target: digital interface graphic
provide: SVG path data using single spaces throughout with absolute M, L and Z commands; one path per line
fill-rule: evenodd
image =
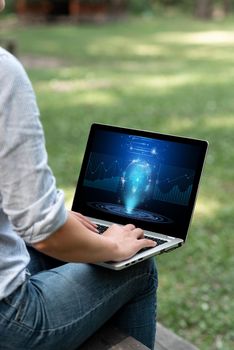
M 196 167 L 199 154 L 199 150 L 193 145 L 149 138 L 121 133 L 107 132 L 98 129 L 92 142 L 91 150 L 88 161 L 84 177 L 83 185 L 85 190 L 86 205 L 94 210 L 127 218 L 164 225 L 170 225 L 177 224 L 180 219 L 181 212 L 184 212 L 183 208 L 188 206 L 192 191 Z
M 105 203 L 99 202 L 95 202 L 93 203 L 89 203 L 89 205 L 93 207 L 95 209 L 105 212 L 110 212 L 114 214 L 130 218 L 131 219 L 135 219 L 152 222 L 163 223 L 171 223 L 171 220 L 159 214 L 155 214 L 151 212 L 139 209 L 132 209 L 130 213 L 123 206 L 115 204 Z

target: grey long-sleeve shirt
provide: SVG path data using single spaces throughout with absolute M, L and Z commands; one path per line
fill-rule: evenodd
M 29 258 L 25 243 L 30 244 L 43 240 L 65 223 L 67 216 L 67 212 L 64 205 L 64 196 L 62 191 L 56 189 L 55 179 L 48 165 L 43 132 L 39 118 L 39 113 L 33 89 L 27 75 L 18 60 L 5 50 L 0 47 L 0 300 L 10 294 L 25 280 L 26 270 Z

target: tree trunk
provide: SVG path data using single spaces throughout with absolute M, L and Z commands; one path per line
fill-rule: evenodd
M 231 9 L 231 1 L 229 0 L 223 0 L 223 8 L 224 12 L 226 15 L 230 13 Z
M 195 16 L 199 18 L 205 19 L 209 19 L 212 17 L 213 5 L 213 0 L 196 0 L 195 7 Z

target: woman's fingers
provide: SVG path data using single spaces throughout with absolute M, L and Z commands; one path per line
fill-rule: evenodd
M 72 215 L 78 219 L 85 227 L 92 231 L 96 233 L 98 232 L 97 227 L 97 225 L 92 222 L 86 217 L 80 213 L 75 212 L 71 211 Z
M 135 225 L 131 224 L 126 224 L 128 225 L 123 226 L 124 230 L 132 230 L 136 228 Z
M 138 239 L 140 239 L 144 237 L 144 231 L 142 229 L 134 227 L 136 226 L 132 224 L 128 224 L 124 226 L 124 230 L 128 231 L 132 234 L 134 234 L 134 236 Z
M 144 232 L 141 228 L 136 228 L 134 225 L 130 224 L 123 226 L 118 225 L 114 223 L 109 229 L 104 232 L 103 236 L 115 242 L 117 248 L 115 258 L 113 255 L 113 261 L 120 261 L 131 257 L 137 253 L 141 248 L 155 247 L 155 242 L 149 239 L 144 238 Z
M 143 238 L 138 240 L 139 244 L 139 250 L 145 248 L 149 248 L 154 247 L 158 244 L 156 242 L 150 239 L 146 238 Z

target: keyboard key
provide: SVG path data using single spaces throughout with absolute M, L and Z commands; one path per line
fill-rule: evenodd
M 164 240 L 158 238 L 145 235 L 145 238 L 147 238 L 156 242 L 157 244 L 157 246 L 156 247 L 167 242 L 168 241 Z M 152 249 L 152 247 L 147 247 L 142 249 L 137 253 L 139 253 L 149 250 L 147 249 Z
M 97 224 L 97 229 L 99 232 L 99 234 L 103 234 L 108 228 L 108 226 Z
M 163 244 L 167 242 L 166 240 L 160 239 L 159 238 L 145 235 L 144 237 L 152 240 L 156 242 L 158 244 L 156 245 L 160 245 Z M 108 228 L 109 227 L 104 225 L 98 224 L 97 223 L 97 228 L 99 232 L 99 234 L 101 234 L 105 232 Z M 145 248 L 142 250 L 146 250 L 151 248 Z
M 145 235 L 145 238 L 147 238 L 156 242 L 158 244 L 156 245 L 160 245 L 163 244 L 167 242 L 166 240 L 160 239 L 156 237 L 153 237 Z

